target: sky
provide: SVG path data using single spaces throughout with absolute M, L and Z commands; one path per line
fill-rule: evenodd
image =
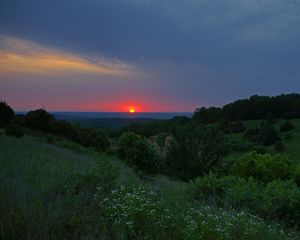
M 195 108 L 203 106 L 220 106 L 240 98 L 246 98 L 252 95 L 273 95 L 300 91 L 300 1 L 296 0 L 42 0 L 0 0 L 0 99 L 4 100 L 16 110 L 29 110 L 39 108 L 44 108 L 50 111 L 127 111 L 132 107 L 141 112 L 192 112 Z

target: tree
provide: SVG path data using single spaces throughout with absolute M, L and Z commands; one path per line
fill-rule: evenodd
M 184 180 L 188 180 L 207 173 L 219 164 L 223 158 L 228 153 L 228 149 L 227 139 L 224 134 L 215 127 L 200 127 L 196 128 L 187 126 L 185 127 L 178 127 L 173 133 L 173 139 L 170 144 L 167 155 L 167 162 L 168 174 L 176 178 Z
M 108 149 L 110 145 L 110 143 L 106 135 L 102 132 L 96 129 L 90 128 L 83 128 L 81 129 L 80 129 L 78 134 L 79 136 L 79 143 L 86 147 L 91 147 L 96 149 L 97 150 L 103 151 Z
M 7 125 L 12 121 L 15 116 L 15 112 L 13 110 L 6 102 L 2 101 L 0 101 L 0 127 L 6 126 Z
M 28 112 L 25 116 L 25 126 L 33 130 L 37 130 L 45 132 L 50 132 L 52 128 L 52 125 L 55 119 L 54 118 L 54 117 L 45 110 L 43 109 L 39 109 L 32 111 Z
M 222 110 L 221 108 L 213 107 L 208 108 L 204 107 L 200 108 L 197 108 L 194 113 L 192 119 L 196 122 L 204 124 L 207 124 L 217 122 L 221 120 L 222 118 Z
M 132 167 L 145 173 L 151 174 L 155 174 L 163 170 L 163 163 L 160 157 L 152 144 L 151 144 L 145 139 L 139 135 L 131 132 L 125 132 L 120 136 L 119 141 L 119 147 L 118 151 L 120 158 L 126 161 L 128 165 Z
M 262 141 L 263 145 L 268 146 L 273 144 L 280 140 L 279 134 L 278 133 L 275 128 L 268 124 L 264 124 L 261 128 L 260 133 L 261 143 Z
M 238 120 L 234 122 L 232 126 L 231 132 L 234 133 L 241 133 L 245 131 L 246 129 L 245 125 L 239 120 Z
M 288 179 L 291 177 L 294 170 L 294 166 L 293 162 L 289 159 L 287 155 L 282 155 L 278 154 L 274 155 L 266 154 L 259 154 L 255 152 L 251 152 L 246 154 L 236 161 L 233 169 L 233 173 L 242 177 L 247 178 L 252 177 L 260 181 L 269 182 L 278 179 Z
M 286 132 L 291 130 L 295 128 L 295 125 L 292 123 L 288 121 L 284 122 L 286 123 L 281 124 L 280 129 L 281 132 Z

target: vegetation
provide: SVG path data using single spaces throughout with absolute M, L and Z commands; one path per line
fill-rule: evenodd
M 284 229 L 276 224 L 268 223 L 257 217 L 244 211 L 223 210 L 208 206 L 200 201 L 193 202 L 189 201 L 184 193 L 189 185 L 177 184 L 158 178 L 148 182 L 141 180 L 127 167 L 115 158 L 94 153 L 79 155 L 67 150 L 43 143 L 39 138 L 25 137 L 18 139 L 1 135 L 0 147 L 1 151 L 0 188 L 0 233 L 1 239 L 138 239 L 262 239 L 281 240 L 300 239 L 299 234 Z
M 275 180 L 264 184 L 252 178 L 247 179 L 236 176 L 224 176 L 220 178 L 212 174 L 195 180 L 189 186 L 187 191 L 193 199 L 199 200 L 216 207 L 222 207 L 226 209 L 243 209 L 253 213 L 265 219 L 273 220 L 275 219 L 287 226 L 299 227 L 300 217 L 300 189 L 293 180 L 281 181 Z
M 116 131 L 85 127 L 56 119 L 44 109 L 33 110 L 25 115 L 15 115 L 12 109 L 3 101 L 0 105 L 1 114 L 0 145 L 0 239 L 216 239 L 296 239 L 300 239 L 300 164 L 299 159 L 300 119 L 279 119 L 298 116 L 299 94 L 291 94 L 274 97 L 262 97 L 254 96 L 249 99 L 236 101 L 221 108 L 201 108 L 196 110 L 192 118 L 182 117 L 135 124 Z
M 261 154 L 254 152 L 249 152 L 240 158 L 236 160 L 236 161 L 232 169 L 234 175 L 238 175 L 247 179 L 251 177 L 262 182 L 269 182 L 280 179 L 285 180 L 292 178 L 294 174 L 293 173 L 295 169 L 295 164 L 289 159 L 287 155 L 282 155 L 278 154 L 274 155 L 266 154 Z
M 153 145 L 152 145 L 145 139 L 140 136 L 135 134 L 131 132 L 126 132 L 121 135 L 119 141 L 119 146 L 118 151 L 120 158 L 124 159 L 128 164 L 130 166 L 145 173 L 152 174 L 156 174 L 162 171 L 163 167 L 163 164 L 159 155 L 156 151 Z
M 13 110 L 6 102 L 2 101 L 0 101 L 0 127 L 2 127 L 8 125 L 13 119 L 15 115 L 14 111 Z
M 215 127 L 200 127 L 196 128 L 184 127 L 178 127 L 173 134 L 173 139 L 170 144 L 167 155 L 167 163 L 168 173 L 170 176 L 184 180 L 192 179 L 207 173 L 219 164 L 228 151 L 228 146 L 226 143 L 226 137 Z

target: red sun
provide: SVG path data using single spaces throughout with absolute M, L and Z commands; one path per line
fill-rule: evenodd
M 135 113 L 135 108 L 131 107 L 130 106 L 129 112 L 131 113 Z

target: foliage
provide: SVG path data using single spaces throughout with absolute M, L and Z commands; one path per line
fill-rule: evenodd
M 272 181 L 276 179 L 289 179 L 294 169 L 294 165 L 292 161 L 288 157 L 287 155 L 282 155 L 278 154 L 274 155 L 266 154 L 260 154 L 254 151 L 246 154 L 240 158 L 236 161 L 233 167 L 233 173 L 240 176 L 245 178 L 252 177 L 260 181 L 267 182 Z
M 244 135 L 244 139 L 246 139 L 252 142 L 259 142 L 263 144 L 264 146 L 268 146 L 273 144 L 280 140 L 280 138 L 279 134 L 274 127 L 269 124 L 262 122 L 261 126 L 256 128 L 247 130 Z
M 139 122 L 131 124 L 130 126 L 126 127 L 121 130 L 122 133 L 127 132 L 133 132 L 139 135 L 141 135 L 145 137 L 148 137 L 156 135 L 163 133 L 167 133 L 169 134 L 171 133 L 173 129 L 175 129 L 179 126 L 185 126 L 189 124 L 190 124 L 190 119 L 187 117 L 182 116 L 178 116 L 171 119 L 165 120 L 154 120 L 150 122 L 139 123 Z
M 0 164 L 0 233 L 1 239 L 51 239 L 181 239 L 204 239 L 225 240 L 230 239 L 253 240 L 299 240 L 299 234 L 285 231 L 279 225 L 266 223 L 261 219 L 243 211 L 224 210 L 216 209 L 194 201 L 187 201 L 186 196 L 175 189 L 187 185 L 169 180 L 168 187 L 163 181 L 146 183 L 136 177 L 129 168 L 113 157 L 93 153 L 85 154 L 76 154 L 72 151 L 45 144 L 42 140 L 26 136 L 20 139 L 11 138 L 1 135 L 0 147 L 1 151 Z M 298 210 L 294 207 L 294 215 L 290 215 L 290 220 L 294 217 Z M 296 199 L 294 195 L 288 195 L 292 199 Z M 170 190 L 171 184 L 175 190 Z M 292 188 L 285 186 L 287 190 Z
M 15 113 L 11 107 L 5 102 L 4 101 L 0 101 L 0 127 L 2 127 L 9 124 L 13 119 L 15 117 Z
M 238 120 L 234 122 L 232 126 L 231 132 L 234 133 L 241 133 L 245 131 L 246 129 L 245 125 L 239 120 Z
M 291 227 L 299 227 L 300 217 L 300 188 L 292 181 L 274 181 L 264 184 L 258 182 L 251 178 L 246 179 L 234 176 L 227 176 L 219 178 L 212 174 L 196 179 L 188 185 L 187 193 L 193 198 L 214 206 L 237 209 L 244 209 L 252 212 L 266 219 L 272 220 L 276 219 Z
M 96 149 L 97 150 L 103 151 L 108 149 L 110 145 L 109 141 L 106 135 L 102 132 L 96 129 L 90 128 L 83 128 L 78 131 L 79 138 L 79 143 L 86 147 L 92 147 Z
M 283 231 L 278 231 L 278 226 L 265 224 L 262 219 L 254 216 L 243 211 L 239 212 L 233 211 L 229 212 L 217 210 L 208 206 L 198 205 L 191 206 L 185 202 L 172 199 L 161 193 L 152 191 L 142 185 L 131 188 L 122 185 L 112 191 L 111 195 L 105 198 L 101 193 L 96 195 L 100 202 L 100 210 L 105 214 L 106 227 L 109 231 L 113 239 L 187 239 L 191 240 L 206 239 L 224 240 L 235 239 L 241 239 L 245 240 L 256 239 L 284 239 L 288 238 Z M 296 234 L 290 234 L 291 240 L 294 236 L 297 240 Z
M 264 146 L 268 146 L 273 144 L 280 140 L 280 139 L 279 135 L 275 128 L 268 124 L 265 124 L 261 127 L 260 132 L 260 136 L 261 142 L 262 142 Z
M 99 185 L 103 186 L 103 194 L 110 192 L 115 186 L 119 177 L 119 169 L 112 165 L 111 160 L 106 161 L 104 156 L 99 157 L 95 155 L 81 155 L 75 154 L 71 151 L 59 148 L 42 143 L 42 139 L 33 139 L 26 136 L 20 139 L 8 138 L 5 136 L 1 136 L 0 147 L 1 151 L 0 164 L 0 239 L 30 239 L 34 240 L 51 239 L 102 239 L 104 230 L 101 226 L 101 212 L 98 211 L 98 202 L 93 199 Z
M 24 125 L 29 128 L 33 130 L 36 130 L 46 132 L 51 131 L 52 125 L 54 121 L 54 117 L 45 110 L 43 109 L 36 109 L 38 110 L 31 111 L 26 114 L 24 120 Z
M 124 159 L 128 164 L 130 166 L 142 171 L 142 172 L 150 174 L 154 174 L 160 172 L 163 168 L 163 164 L 162 160 L 159 156 L 153 145 L 150 144 L 147 140 L 136 134 L 131 132 L 126 132 L 121 135 L 119 139 L 119 149 L 118 151 L 120 158 Z
M 60 120 L 56 120 L 51 123 L 51 128 L 47 130 L 53 134 L 66 138 L 75 142 L 78 142 L 79 140 L 79 133 L 78 129 L 74 128 L 76 127 L 70 123 L 66 121 Z
M 280 153 L 284 151 L 285 150 L 285 146 L 283 142 L 277 142 L 274 146 L 274 148 L 275 152 Z
M 215 127 L 203 127 L 193 128 L 186 126 L 188 127 L 178 127 L 173 134 L 173 139 L 170 144 L 167 155 L 168 174 L 173 177 L 179 178 L 185 180 L 191 179 L 206 173 L 218 166 L 222 159 L 228 152 L 228 146 L 227 139 L 224 134 Z
M 300 103 L 300 94 L 282 94 L 277 96 L 272 97 L 264 96 L 258 96 L 256 95 L 252 96 L 248 99 L 238 100 L 229 104 L 225 105 L 222 110 L 225 117 L 233 120 L 238 118 L 242 120 L 263 119 L 271 112 L 274 118 L 300 118 L 300 108 L 298 107 Z
M 239 120 L 232 122 L 225 118 L 226 119 L 222 119 L 218 125 L 218 128 L 225 133 L 229 134 L 230 133 L 241 133 L 245 131 L 246 129 L 245 125 Z
M 296 126 L 289 121 L 286 121 L 286 122 L 280 125 L 280 131 L 282 132 L 286 132 L 294 129 L 295 127 Z
M 207 124 L 217 122 L 221 120 L 222 118 L 222 110 L 221 108 L 213 107 L 208 108 L 204 107 L 200 107 L 202 108 L 197 108 L 194 113 L 192 118 L 193 120 L 194 121 L 198 123 Z
M 271 125 L 275 123 L 276 121 L 276 119 L 272 112 L 268 112 L 265 119 L 267 123 Z
M 5 133 L 10 136 L 21 137 L 24 135 L 24 130 L 20 123 L 17 119 L 13 120 L 5 129 Z

